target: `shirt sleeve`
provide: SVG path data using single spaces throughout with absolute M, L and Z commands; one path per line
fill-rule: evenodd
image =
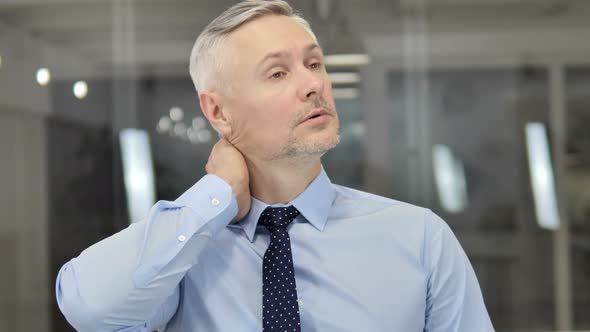
M 72 326 L 81 331 L 149 331 L 165 325 L 176 311 L 179 300 L 179 284 L 189 269 L 199 262 L 199 254 L 206 246 L 211 238 L 217 234 L 237 215 L 238 206 L 230 186 L 216 175 L 206 175 L 175 201 L 159 201 L 151 209 L 147 218 L 89 247 L 62 267 L 56 279 L 56 296 L 59 308 Z
M 425 266 L 429 274 L 427 288 L 425 332 L 488 332 L 494 330 L 487 311 L 476 275 L 463 249 L 447 224 L 439 217 L 428 210 L 427 219 L 427 226 L 425 248 Z

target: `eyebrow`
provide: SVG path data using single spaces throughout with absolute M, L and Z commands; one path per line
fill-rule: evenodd
M 267 61 L 271 59 L 275 59 L 288 57 L 288 53 L 281 51 L 277 51 L 279 52 L 272 52 L 267 54 L 259 63 L 257 67 L 259 68 Z M 305 48 L 304 53 L 308 53 L 315 49 L 320 49 L 319 45 L 315 43 L 312 43 Z

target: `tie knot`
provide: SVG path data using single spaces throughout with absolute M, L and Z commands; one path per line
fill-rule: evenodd
M 277 227 L 285 227 L 295 219 L 300 213 L 296 208 L 292 206 L 286 207 L 267 207 L 262 213 L 259 219 L 259 224 L 263 225 L 270 229 Z

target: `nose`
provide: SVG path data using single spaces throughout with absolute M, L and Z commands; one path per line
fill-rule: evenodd
M 316 98 L 323 93 L 324 85 L 324 78 L 320 71 L 304 67 L 301 71 L 302 75 L 301 82 L 298 93 L 299 97 L 302 101 L 307 101 L 312 98 Z

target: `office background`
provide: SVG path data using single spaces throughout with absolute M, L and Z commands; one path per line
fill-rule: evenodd
M 342 144 L 323 158 L 331 181 L 430 208 L 444 218 L 460 240 L 475 269 L 496 331 L 590 331 L 590 0 L 296 0 L 290 1 L 310 22 L 324 49 L 342 126 Z M 216 135 L 200 114 L 198 100 L 188 73 L 188 54 L 197 35 L 212 18 L 237 1 L 225 0 L 1 0 L 0 9 L 0 237 L 0 331 L 72 331 L 58 311 L 54 296 L 54 282 L 59 267 L 86 247 L 126 227 L 133 217 L 145 213 L 140 204 L 154 198 L 172 200 L 200 178 Z M 153 193 L 152 197 L 137 197 L 137 193 Z M 134 164 L 138 157 L 151 162 Z

